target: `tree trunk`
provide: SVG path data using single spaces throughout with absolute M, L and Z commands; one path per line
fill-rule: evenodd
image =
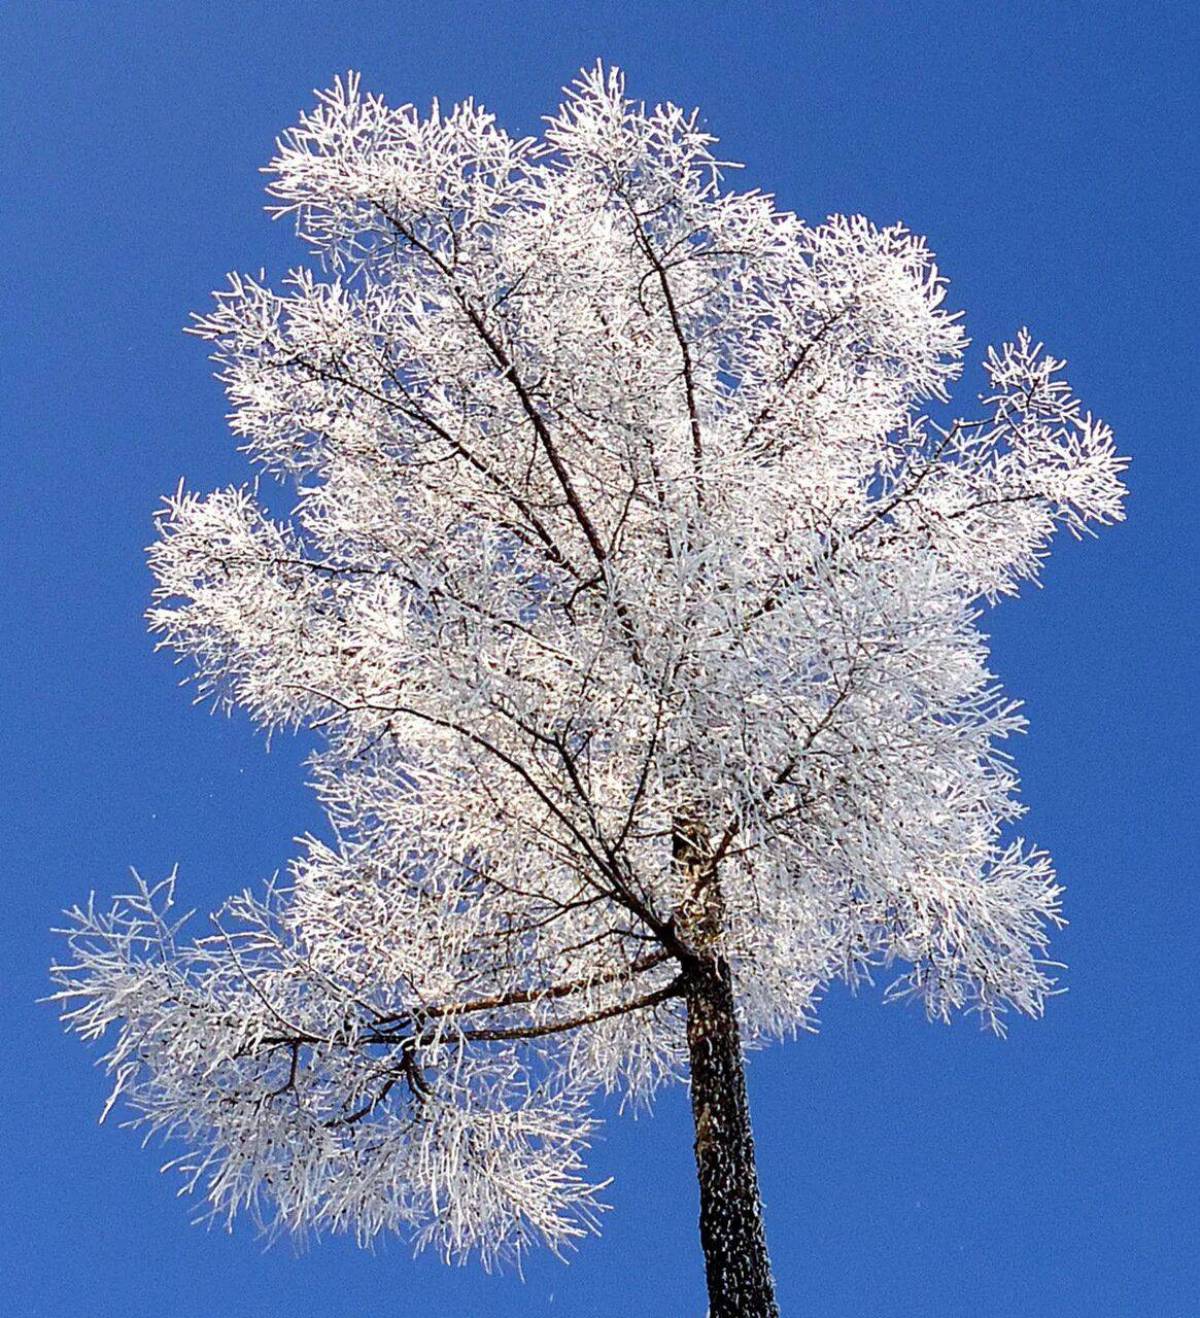
M 701 963 L 688 972 L 685 986 L 692 1108 L 695 1132 L 695 1150 L 700 1192 L 700 1236 L 705 1257 L 710 1318 L 775 1318 L 778 1314 L 765 1239 L 740 1040 L 728 967 L 723 961 Z
M 676 914 L 678 930 L 695 954 L 684 968 L 691 1101 L 695 1133 L 694 1145 L 700 1192 L 700 1237 L 705 1258 L 710 1318 L 779 1318 L 765 1238 L 740 1038 L 729 966 L 719 952 L 723 907 L 706 828 L 690 821 L 675 821 L 674 860 L 689 880 L 688 896 Z

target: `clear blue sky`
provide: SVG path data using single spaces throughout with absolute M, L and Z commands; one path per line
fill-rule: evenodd
M 610 1121 L 593 1166 L 615 1179 L 606 1231 L 568 1266 L 537 1257 L 525 1281 L 444 1267 L 397 1242 L 369 1256 L 342 1240 L 265 1252 L 248 1224 L 231 1236 L 193 1226 L 158 1153 L 97 1118 L 106 1083 L 42 1004 L 56 912 L 89 892 L 120 889 L 129 865 L 157 877 L 178 860 L 185 901 L 204 909 L 287 863 L 294 834 L 321 823 L 303 785 L 303 747 L 195 709 L 143 631 L 152 510 L 182 474 L 199 489 L 244 478 L 202 348 L 179 330 L 230 268 L 281 271 L 300 250 L 263 216 L 258 167 L 314 88 L 351 66 L 395 102 L 477 96 L 515 130 L 532 133 L 576 68 L 601 56 L 627 67 L 635 94 L 699 105 L 744 176 L 811 220 L 838 209 L 906 223 L 930 237 L 978 347 L 1026 322 L 1072 363 L 1072 382 L 1133 455 L 1128 523 L 1089 545 L 1061 545 L 1037 590 L 988 619 L 999 673 L 1030 714 L 1033 731 L 1017 748 L 1031 810 L 1027 831 L 1057 855 L 1072 925 L 1056 942 L 1071 986 L 1041 1023 L 1016 1022 L 1008 1042 L 835 991 L 818 1035 L 753 1058 L 750 1081 L 770 1236 L 784 1315 L 959 1318 L 1181 1318 L 1199 1313 L 1196 722 L 1197 73 L 1200 31 L 1191 3 L 505 3 L 68 3 L 9 0 L 2 11 L 4 176 L 3 573 L 4 886 L 0 1132 L 0 1306 L 13 1315 L 359 1318 L 377 1315 L 701 1315 L 704 1309 L 685 1096 L 669 1094 L 651 1119 Z

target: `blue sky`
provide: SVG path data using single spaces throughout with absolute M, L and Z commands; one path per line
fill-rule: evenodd
M 401 1241 L 365 1255 L 343 1240 L 266 1250 L 247 1224 L 231 1236 L 193 1226 L 157 1153 L 114 1124 L 96 1127 L 105 1082 L 43 1004 L 57 912 L 89 893 L 119 890 L 131 865 L 154 877 L 179 862 L 183 900 L 204 910 L 287 863 L 294 835 L 321 822 L 303 785 L 304 746 L 194 708 L 143 630 L 152 511 L 182 474 L 198 489 L 244 478 L 202 348 L 179 330 L 230 268 L 281 271 L 301 255 L 286 229 L 263 218 L 259 167 L 313 89 L 351 66 L 394 102 L 478 97 L 516 131 L 533 132 L 575 70 L 600 56 L 627 68 L 634 94 L 698 105 L 742 175 L 809 219 L 848 210 L 928 234 L 978 349 L 1027 323 L 1072 365 L 1071 381 L 1133 457 L 1128 523 L 1088 544 L 1059 546 L 1038 589 L 988 618 L 997 670 L 1033 725 L 1017 750 L 1030 809 L 1026 831 L 1056 854 L 1072 924 L 1057 940 L 1070 991 L 1001 1044 L 969 1023 L 931 1027 L 915 1012 L 833 992 L 819 1034 L 753 1058 L 751 1091 L 772 1250 L 784 1314 L 1185 1318 L 1200 1311 L 1195 775 L 1197 258 L 1197 19 L 1188 3 L 575 3 L 133 4 L 11 0 L 3 9 L 4 272 L 2 674 L 5 775 L 0 1272 L 12 1315 L 360 1318 L 376 1315 L 698 1315 L 704 1312 L 688 1119 L 681 1091 L 638 1122 L 613 1115 L 592 1165 L 615 1180 L 605 1232 L 567 1265 L 537 1257 L 522 1281 L 412 1258 Z

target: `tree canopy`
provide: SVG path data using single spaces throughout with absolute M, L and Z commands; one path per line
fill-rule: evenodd
M 117 1028 L 108 1058 L 118 1095 L 149 1128 L 183 1137 L 182 1170 L 221 1216 L 247 1209 L 287 1229 L 409 1230 L 453 1257 L 477 1250 L 488 1264 L 542 1240 L 557 1250 L 596 1224 L 597 1192 L 583 1165 L 597 1089 L 643 1100 L 688 1071 L 686 976 L 695 958 L 720 954 L 747 1045 L 809 1028 L 824 986 L 886 973 L 888 997 L 917 999 L 935 1019 L 970 1010 L 999 1031 L 1010 1008 L 1037 1016 L 1055 985 L 1047 949 L 1061 895 L 1047 854 L 1009 834 L 1020 809 L 1004 741 L 1023 721 L 989 672 L 979 610 L 1035 578 L 1053 534 L 1120 518 L 1123 459 L 1062 378 L 1062 365 L 1024 330 L 984 357 L 989 387 L 970 416 L 946 411 L 967 341 L 923 240 L 852 216 L 809 225 L 761 193 L 732 191 L 696 113 L 630 101 L 619 72 L 585 72 L 539 139 L 513 139 L 472 102 L 424 116 L 363 94 L 355 76 L 337 82 L 278 144 L 268 191 L 316 258 L 275 291 L 260 277 L 234 276 L 193 330 L 213 345 L 243 447 L 263 472 L 295 483 L 296 510 L 285 523 L 269 516 L 256 485 L 169 498 L 150 557 L 159 588 L 150 623 L 164 646 L 191 661 L 200 697 L 246 710 L 265 728 L 308 727 L 323 735 L 311 772 L 330 827 L 302 844 L 286 881 L 233 897 L 207 935 L 189 942 L 172 913 L 174 879 L 72 913 L 71 960 L 56 969 L 67 1022 L 87 1039 Z

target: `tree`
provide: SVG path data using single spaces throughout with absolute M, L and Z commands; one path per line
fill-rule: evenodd
M 906 230 L 838 216 L 812 228 L 756 192 L 729 192 L 695 113 L 631 103 L 616 70 L 582 74 L 540 141 L 510 138 L 472 102 L 422 118 L 338 81 L 279 143 L 268 190 L 320 263 L 291 273 L 283 293 L 237 275 L 192 329 L 215 346 L 238 434 L 262 470 L 295 483 L 293 519 L 272 521 L 253 487 L 170 497 L 150 557 L 159 584 L 150 623 L 164 646 L 193 661 L 200 694 L 265 726 L 319 729 L 312 771 L 330 836 L 305 838 L 287 882 L 232 898 L 208 935 L 186 942 L 172 911 L 174 879 L 71 913 L 71 960 L 55 969 L 66 1023 L 88 1040 L 116 1030 L 106 1062 L 136 1121 L 186 1142 L 179 1167 L 222 1217 L 246 1210 L 282 1229 L 408 1230 L 449 1256 L 516 1257 L 537 1240 L 558 1251 L 595 1226 L 600 1201 L 582 1166 L 597 1089 L 647 1101 L 663 1082 L 689 1077 L 708 1285 L 714 1318 L 775 1313 L 743 1073 L 743 1049 L 808 1028 L 823 987 L 896 967 L 888 998 L 916 998 L 933 1019 L 971 1010 L 998 1033 L 1010 1008 L 1037 1017 L 1055 982 L 1045 953 L 1061 897 L 1047 854 L 1010 837 L 1016 777 L 999 745 L 1022 721 L 988 674 L 979 610 L 1034 578 L 1053 532 L 1120 518 L 1122 458 L 1026 331 L 988 356 L 980 415 L 937 422 L 966 343 L 927 247 Z

